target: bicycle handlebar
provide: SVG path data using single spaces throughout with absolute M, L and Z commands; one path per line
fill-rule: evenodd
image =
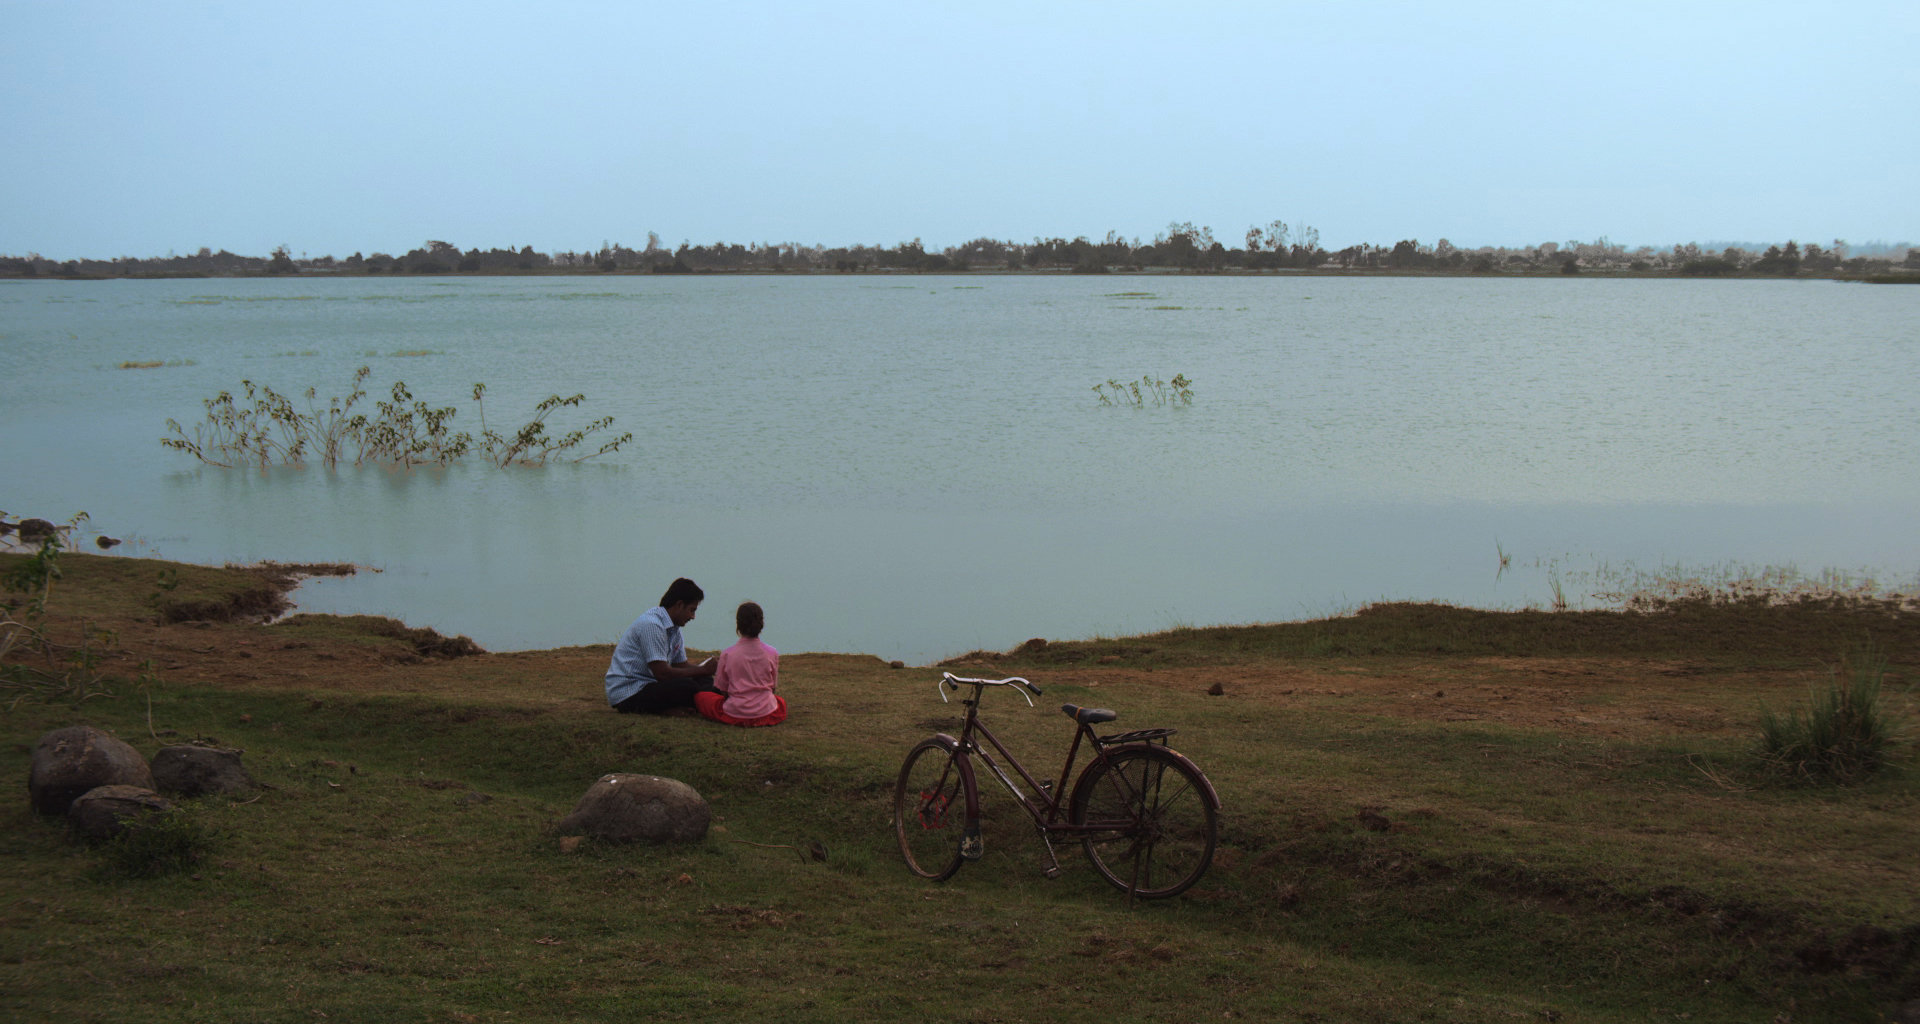
M 1041 696 L 1042 690 L 1023 677 L 1010 677 L 1001 679 L 968 678 L 956 676 L 950 672 L 943 672 L 942 678 L 937 685 L 943 701 L 947 701 L 947 687 L 958 690 L 962 684 L 973 685 L 977 687 L 1017 684 L 1028 692 L 1021 694 L 1028 700 L 1029 706 L 1033 705 L 1032 696 Z

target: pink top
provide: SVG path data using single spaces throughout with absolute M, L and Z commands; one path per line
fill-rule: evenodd
M 778 651 L 756 638 L 743 638 L 719 654 L 714 686 L 727 696 L 720 709 L 726 714 L 741 719 L 757 718 L 772 713 L 777 707 L 774 693 L 778 680 Z

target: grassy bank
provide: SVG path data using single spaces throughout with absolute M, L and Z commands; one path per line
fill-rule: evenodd
M 1061 701 L 1114 707 L 1124 725 L 1176 725 L 1175 744 L 1209 772 L 1225 805 L 1216 867 L 1184 898 L 1131 906 L 1066 847 L 1061 879 L 1042 878 L 1040 841 L 991 793 L 987 856 L 942 885 L 909 877 L 891 846 L 888 802 L 897 761 L 916 738 L 955 722 L 926 671 L 845 655 L 788 655 L 781 666 L 793 717 L 777 729 L 731 730 L 696 719 L 614 716 L 599 693 L 606 648 L 468 655 L 382 620 L 309 618 L 269 627 L 243 621 L 284 581 L 260 574 L 71 556 L 51 607 L 113 627 L 118 641 L 97 696 L 79 705 L 25 701 L 5 714 L 3 758 L 16 795 L 0 806 L 0 1016 L 18 1020 L 293 1021 L 864 1020 L 1697 1021 L 1879 1021 L 1920 995 L 1920 785 L 1907 769 L 1849 788 L 1767 785 L 1748 760 L 1761 708 L 1801 703 L 1848 646 L 1867 638 L 1889 655 L 1885 705 L 1911 737 L 1920 617 L 1877 605 L 1688 605 L 1657 613 L 1490 613 L 1394 604 L 1331 620 L 1027 647 L 960 659 L 967 673 L 1026 674 L 1048 691 L 1038 710 L 1005 696 L 987 709 L 1002 734 L 1049 769 L 1065 751 Z M 242 748 L 262 794 L 194 802 L 190 814 L 214 839 L 207 859 L 189 873 L 130 880 L 26 805 L 30 745 L 46 730 L 82 721 L 108 728 L 146 753 L 194 738 Z M 562 847 L 550 827 L 607 771 L 649 772 L 686 780 L 713 802 L 716 827 L 703 843 L 681 848 Z

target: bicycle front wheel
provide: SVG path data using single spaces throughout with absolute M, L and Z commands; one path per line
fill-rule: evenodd
M 894 823 L 900 849 L 908 867 L 917 875 L 937 881 L 951 877 L 962 864 L 961 844 L 968 808 L 977 804 L 971 773 L 955 741 L 945 736 L 934 736 L 920 742 L 907 755 L 897 780 L 894 802 Z
M 1084 851 L 1100 874 L 1117 889 L 1146 899 L 1176 896 L 1194 884 L 1210 866 L 1217 840 L 1217 797 L 1200 771 L 1182 756 L 1158 747 L 1139 746 L 1112 750 L 1088 766 L 1077 781 L 1069 807 L 1069 823 L 1102 829 L 1083 838 Z

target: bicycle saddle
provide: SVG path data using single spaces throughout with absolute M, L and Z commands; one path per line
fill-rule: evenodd
M 1076 722 L 1089 725 L 1114 721 L 1118 718 L 1118 713 L 1110 709 L 1096 708 L 1083 708 L 1073 704 L 1063 704 L 1060 711 L 1073 718 Z

